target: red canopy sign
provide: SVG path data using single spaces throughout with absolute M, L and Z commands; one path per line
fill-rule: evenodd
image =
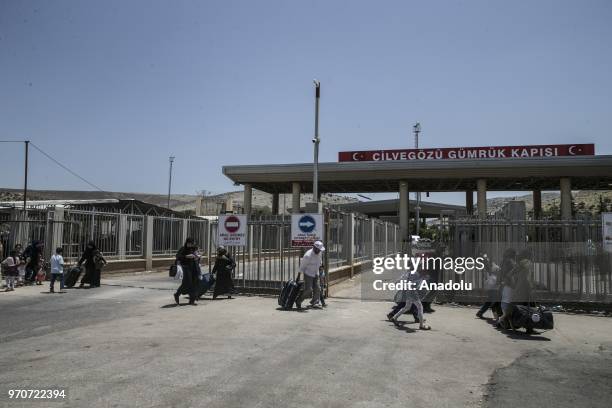
M 370 161 L 403 161 L 426 160 L 463 159 L 493 159 L 539 157 L 579 156 L 596 154 L 594 144 L 565 144 L 563 145 L 542 145 L 508 146 L 466 147 L 444 148 L 407 149 L 360 151 L 353 151 L 339 152 L 339 162 Z

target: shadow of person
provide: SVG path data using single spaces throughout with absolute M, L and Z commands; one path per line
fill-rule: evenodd
M 159 307 L 162 308 L 172 308 L 182 306 L 188 305 L 186 304 L 181 304 L 171 303 L 173 304 L 169 304 L 165 305 Z
M 402 331 L 406 333 L 414 333 L 418 331 L 408 326 L 408 322 L 402 321 L 398 321 L 398 323 L 393 325 L 397 330 Z
M 306 308 L 299 309 L 295 308 L 286 309 L 282 307 L 277 307 L 276 309 L 277 311 L 292 312 L 306 313 L 308 312 L 306 309 Z

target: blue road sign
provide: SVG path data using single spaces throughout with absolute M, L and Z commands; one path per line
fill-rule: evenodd
M 300 230 L 304 233 L 310 233 L 314 230 L 316 226 L 316 222 L 314 218 L 309 215 L 305 215 L 299 219 L 298 225 Z

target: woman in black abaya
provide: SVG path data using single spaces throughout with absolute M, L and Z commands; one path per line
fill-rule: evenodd
M 98 249 L 94 241 L 92 239 L 87 245 L 81 257 L 77 263 L 80 268 L 85 261 L 85 273 L 80 283 L 80 287 L 83 288 L 85 283 L 89 283 L 90 287 L 100 287 L 100 282 L 101 270 L 106 261 Z
M 194 306 L 198 294 L 199 286 L 199 278 L 197 260 L 197 256 L 195 252 L 197 248 L 193 239 L 191 238 L 187 238 L 183 247 L 180 248 L 176 255 L 177 264 L 182 267 L 183 275 L 182 282 L 174 296 L 175 302 L 179 304 L 179 296 L 185 294 L 189 295 L 189 304 Z
M 213 295 L 213 299 L 215 299 L 222 294 L 228 294 L 229 299 L 234 290 L 234 287 L 232 279 L 232 272 L 236 265 L 234 260 L 223 246 L 220 246 L 217 251 L 217 255 L 212 272 L 216 274 L 216 280 Z

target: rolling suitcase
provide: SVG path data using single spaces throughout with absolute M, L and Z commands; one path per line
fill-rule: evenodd
M 77 266 L 77 267 L 70 268 L 66 275 L 64 282 L 64 286 L 68 288 L 70 288 L 74 286 L 77 282 L 82 271 L 82 268 Z
M 302 291 L 304 283 L 299 280 L 300 275 L 299 272 L 295 280 L 290 280 L 284 284 L 278 298 L 278 305 L 287 310 L 292 309 L 293 305 Z
M 513 306 L 511 318 L 512 320 L 512 325 L 515 329 L 520 328 L 524 328 L 530 330 L 536 329 L 543 330 L 550 330 L 554 328 L 554 324 L 552 312 L 541 306 L 533 307 L 522 305 Z
M 202 297 L 213 285 L 215 283 L 215 279 L 213 275 L 210 273 L 205 273 L 207 274 L 202 274 L 202 276 L 200 280 L 199 281 L 199 292 L 198 297 Z

